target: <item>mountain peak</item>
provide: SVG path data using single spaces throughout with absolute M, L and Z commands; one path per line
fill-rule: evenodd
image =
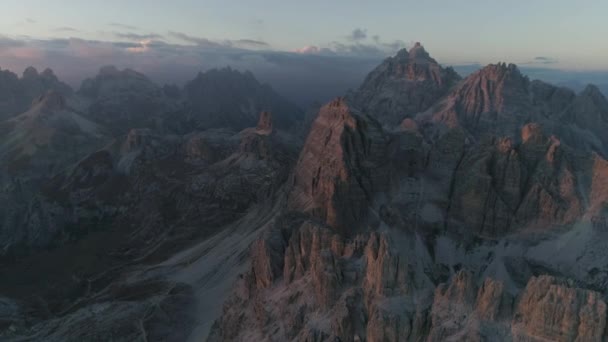
M 593 98 L 604 98 L 603 94 L 597 86 L 593 84 L 588 84 L 581 93 L 582 96 L 587 96 Z
M 510 75 L 518 77 L 525 77 L 521 73 L 519 69 L 516 64 L 510 63 L 508 64 L 504 62 L 499 62 L 496 64 L 490 64 L 479 70 L 478 74 L 488 75 L 501 76 Z
M 414 62 L 425 62 L 436 63 L 436 62 L 425 49 L 421 43 L 420 42 L 416 42 L 414 46 L 410 49 L 409 54 L 409 59 Z
M 477 83 L 480 79 L 482 79 L 499 84 L 508 85 L 515 87 L 525 87 L 529 82 L 528 78 L 520 72 L 519 68 L 515 64 L 500 62 L 496 64 L 490 64 L 469 76 L 464 82 L 473 82 Z
M 32 66 L 28 66 L 24 71 L 22 77 L 24 79 L 28 79 L 37 78 L 39 75 L 37 69 Z
M 396 56 L 388 58 L 370 73 L 356 93 L 348 97 L 360 110 L 374 116 L 384 124 L 391 126 L 399 125 L 404 119 L 425 111 L 440 98 L 446 95 L 449 90 L 461 77 L 450 68 L 444 68 L 434 60 L 420 43 L 416 43 L 409 51 L 405 49 L 400 50 Z

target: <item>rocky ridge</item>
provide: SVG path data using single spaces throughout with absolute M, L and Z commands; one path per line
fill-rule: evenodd
M 4 340 L 100 340 L 321 341 L 484 341 L 607 341 L 605 291 L 608 278 L 606 246 L 607 165 L 602 130 L 607 101 L 592 85 L 580 94 L 524 77 L 515 65 L 493 64 L 462 80 L 450 69 L 441 67 L 420 44 L 389 59 L 371 73 L 359 91 L 319 108 L 302 146 L 297 128 L 309 125 L 294 123 L 287 104 L 249 75 L 225 69 L 200 75 L 182 90 L 157 86 L 135 71 L 104 68 L 73 96 L 52 92 L 34 102 L 31 110 L 2 124 L 9 133 L 8 146 L 30 128 L 74 136 L 99 133 L 107 140 L 100 146 L 87 146 L 45 176 L 26 163 L 27 173 L 3 174 L 1 235 L 2 251 L 0 293 L 0 338 Z M 37 143 L 33 149 L 11 149 L 34 156 L 40 169 L 50 167 L 52 151 Z M 46 136 L 36 133 L 24 142 Z
M 575 93 L 535 81 L 530 81 L 513 65 L 491 65 L 457 84 L 444 98 L 425 112 L 402 121 L 399 129 L 382 128 L 374 119 L 376 113 L 359 111 L 366 106 L 349 105 L 339 98 L 322 108 L 311 128 L 290 182 L 289 209 L 306 215 L 272 227 L 251 246 L 251 268 L 238 282 L 208 340 L 383 341 L 510 340 L 602 341 L 608 339 L 605 327 L 606 307 L 602 285 L 608 281 L 602 263 L 604 253 L 595 241 L 606 236 L 602 218 L 605 203 L 602 146 L 575 138 L 577 132 L 566 124 L 567 112 L 581 101 L 601 114 L 604 98 Z M 552 257 L 552 249 L 564 254 L 563 258 Z M 425 60 L 429 55 L 421 51 L 420 59 Z M 588 270 L 576 271 L 581 264 Z

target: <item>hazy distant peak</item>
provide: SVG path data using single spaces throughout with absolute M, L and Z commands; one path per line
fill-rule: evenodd
M 593 98 L 604 97 L 604 96 L 600 90 L 596 85 L 592 84 L 588 84 L 583 90 L 581 93 L 582 96 L 588 96 Z
M 112 65 L 102 67 L 99 71 L 98 76 L 106 78 L 134 78 L 147 79 L 146 76 L 134 70 L 127 68 L 123 70 L 120 70 L 116 67 Z
M 37 78 L 39 75 L 37 69 L 32 66 L 30 66 L 25 69 L 22 75 L 22 78 L 25 79 L 30 79 Z
M 99 73 L 99 75 L 115 75 L 119 73 L 118 69 L 114 66 L 112 65 L 108 65 L 100 68 Z
M 54 81 L 58 81 L 58 79 L 56 75 L 54 73 L 52 69 L 48 68 L 47 68 L 39 75 L 46 79 Z

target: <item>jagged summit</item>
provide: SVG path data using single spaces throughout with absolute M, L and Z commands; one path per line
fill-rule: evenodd
M 437 108 L 433 115 L 434 121 L 443 123 L 450 127 L 463 126 L 472 134 L 481 134 L 488 131 L 494 133 L 498 130 L 504 133 L 516 133 L 523 122 L 530 113 L 533 104 L 529 79 L 521 73 L 515 64 L 498 63 L 488 65 L 469 76 L 455 87 Z
M 419 42 L 408 52 L 405 48 L 398 52 L 396 56 L 388 58 L 368 75 L 359 89 L 348 97 L 350 101 L 363 111 L 375 117 L 384 125 L 395 127 L 406 118 L 412 117 L 418 113 L 426 111 L 430 106 L 446 94 L 453 85 L 460 80 L 460 76 L 451 68 L 444 68 L 435 61 Z
M 420 42 L 416 42 L 414 46 L 410 49 L 409 54 L 409 59 L 417 63 L 422 63 L 426 62 L 433 63 L 437 63 L 430 55 L 421 44 Z
M 32 66 L 29 66 L 23 71 L 22 78 L 26 79 L 31 78 L 37 78 L 39 75 L 37 69 Z
M 54 90 L 65 96 L 69 96 L 73 93 L 71 87 L 59 80 L 52 70 L 47 68 L 40 74 L 36 68 L 30 66 L 24 70 L 21 77 L 10 71 L 4 69 L 0 73 L 0 121 L 16 116 L 28 110 L 33 102 L 39 97 L 43 95 L 50 90 Z
M 476 72 L 472 75 L 491 75 L 497 78 L 502 77 L 527 77 L 522 74 L 520 70 L 516 64 L 503 62 L 499 62 L 495 64 L 489 64 Z

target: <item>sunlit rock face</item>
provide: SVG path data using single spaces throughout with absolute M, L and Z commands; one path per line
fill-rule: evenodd
M 302 150 L 293 175 L 293 188 L 289 196 L 290 205 L 294 210 L 309 212 L 342 232 L 356 231 L 356 225 L 367 217 L 367 209 L 372 201 L 372 197 L 376 189 L 382 189 L 386 184 L 386 179 L 382 179 L 382 175 L 387 173 L 382 169 L 388 141 L 379 125 L 373 118 L 367 117 L 351 109 L 343 99 L 339 98 L 331 102 L 322 108 L 313 124 Z

